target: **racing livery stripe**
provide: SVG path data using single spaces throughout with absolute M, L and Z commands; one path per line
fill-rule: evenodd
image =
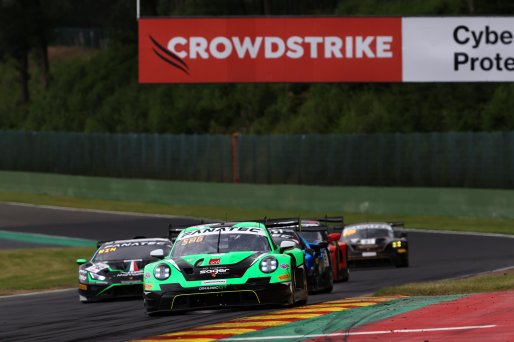
M 235 336 L 245 336 L 249 334 L 260 332 L 265 332 L 272 329 L 298 323 L 303 324 L 321 316 L 330 315 L 351 309 L 359 310 L 361 308 L 371 306 L 405 297 L 363 297 L 339 300 L 298 307 L 252 316 L 237 319 L 221 323 L 202 326 L 186 331 L 173 332 L 157 336 L 149 337 L 138 341 L 155 341 L 181 339 L 179 341 L 185 341 L 208 342 L 220 339 L 229 339 Z

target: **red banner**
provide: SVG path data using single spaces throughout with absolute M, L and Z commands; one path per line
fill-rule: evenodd
M 321 17 L 303 18 L 257 18 L 139 19 L 139 82 L 144 83 L 216 83 L 239 82 L 402 82 L 401 18 L 349 18 Z

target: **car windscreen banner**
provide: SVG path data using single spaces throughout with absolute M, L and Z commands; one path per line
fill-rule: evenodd
M 241 17 L 237 18 L 144 18 L 139 20 L 139 82 L 144 83 L 222 83 L 245 82 L 514 82 L 514 19 L 506 17 L 378 17 L 369 18 L 351 17 L 280 17 L 264 18 Z
M 157 19 L 144 18 L 139 20 L 139 82 L 144 83 L 214 83 L 239 82 L 401 82 L 401 18 L 343 18 L 339 17 L 251 18 L 179 18 Z

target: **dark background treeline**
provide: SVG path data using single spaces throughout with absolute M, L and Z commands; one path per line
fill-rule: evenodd
M 107 132 L 199 133 L 324 133 L 421 132 L 466 131 L 501 131 L 514 130 L 514 83 L 405 84 L 234 84 L 190 85 L 138 85 L 137 80 L 137 29 L 136 0 L 0 0 L 0 129 L 48 131 Z M 146 16 L 183 15 L 187 16 L 248 15 L 335 15 L 340 16 L 377 15 L 394 16 L 411 15 L 513 15 L 514 1 L 458 0 L 233 0 L 141 0 L 141 15 Z M 86 43 L 75 47 L 60 47 L 59 32 L 75 29 L 101 31 L 107 42 L 103 48 L 88 48 Z

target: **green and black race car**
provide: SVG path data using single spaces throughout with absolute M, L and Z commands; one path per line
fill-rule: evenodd
M 307 303 L 307 282 L 303 252 L 291 241 L 283 241 L 278 247 L 274 242 L 265 224 L 254 222 L 233 222 L 231 223 L 217 223 L 195 226 L 184 229 L 178 234 L 170 255 L 157 262 L 147 265 L 144 270 L 144 306 L 149 315 L 173 311 L 183 311 L 207 308 L 245 307 L 252 305 L 290 305 Z M 159 257 L 158 252 L 152 254 Z
M 150 255 L 151 252 L 156 250 L 166 254 L 171 250 L 172 244 L 170 240 L 162 238 L 152 238 L 150 239 L 143 238 L 139 239 L 112 241 L 101 244 L 90 260 L 82 259 L 76 259 L 79 266 L 79 300 L 83 302 L 89 302 L 120 297 L 141 296 L 143 291 L 143 270 L 144 266 L 159 259 Z

